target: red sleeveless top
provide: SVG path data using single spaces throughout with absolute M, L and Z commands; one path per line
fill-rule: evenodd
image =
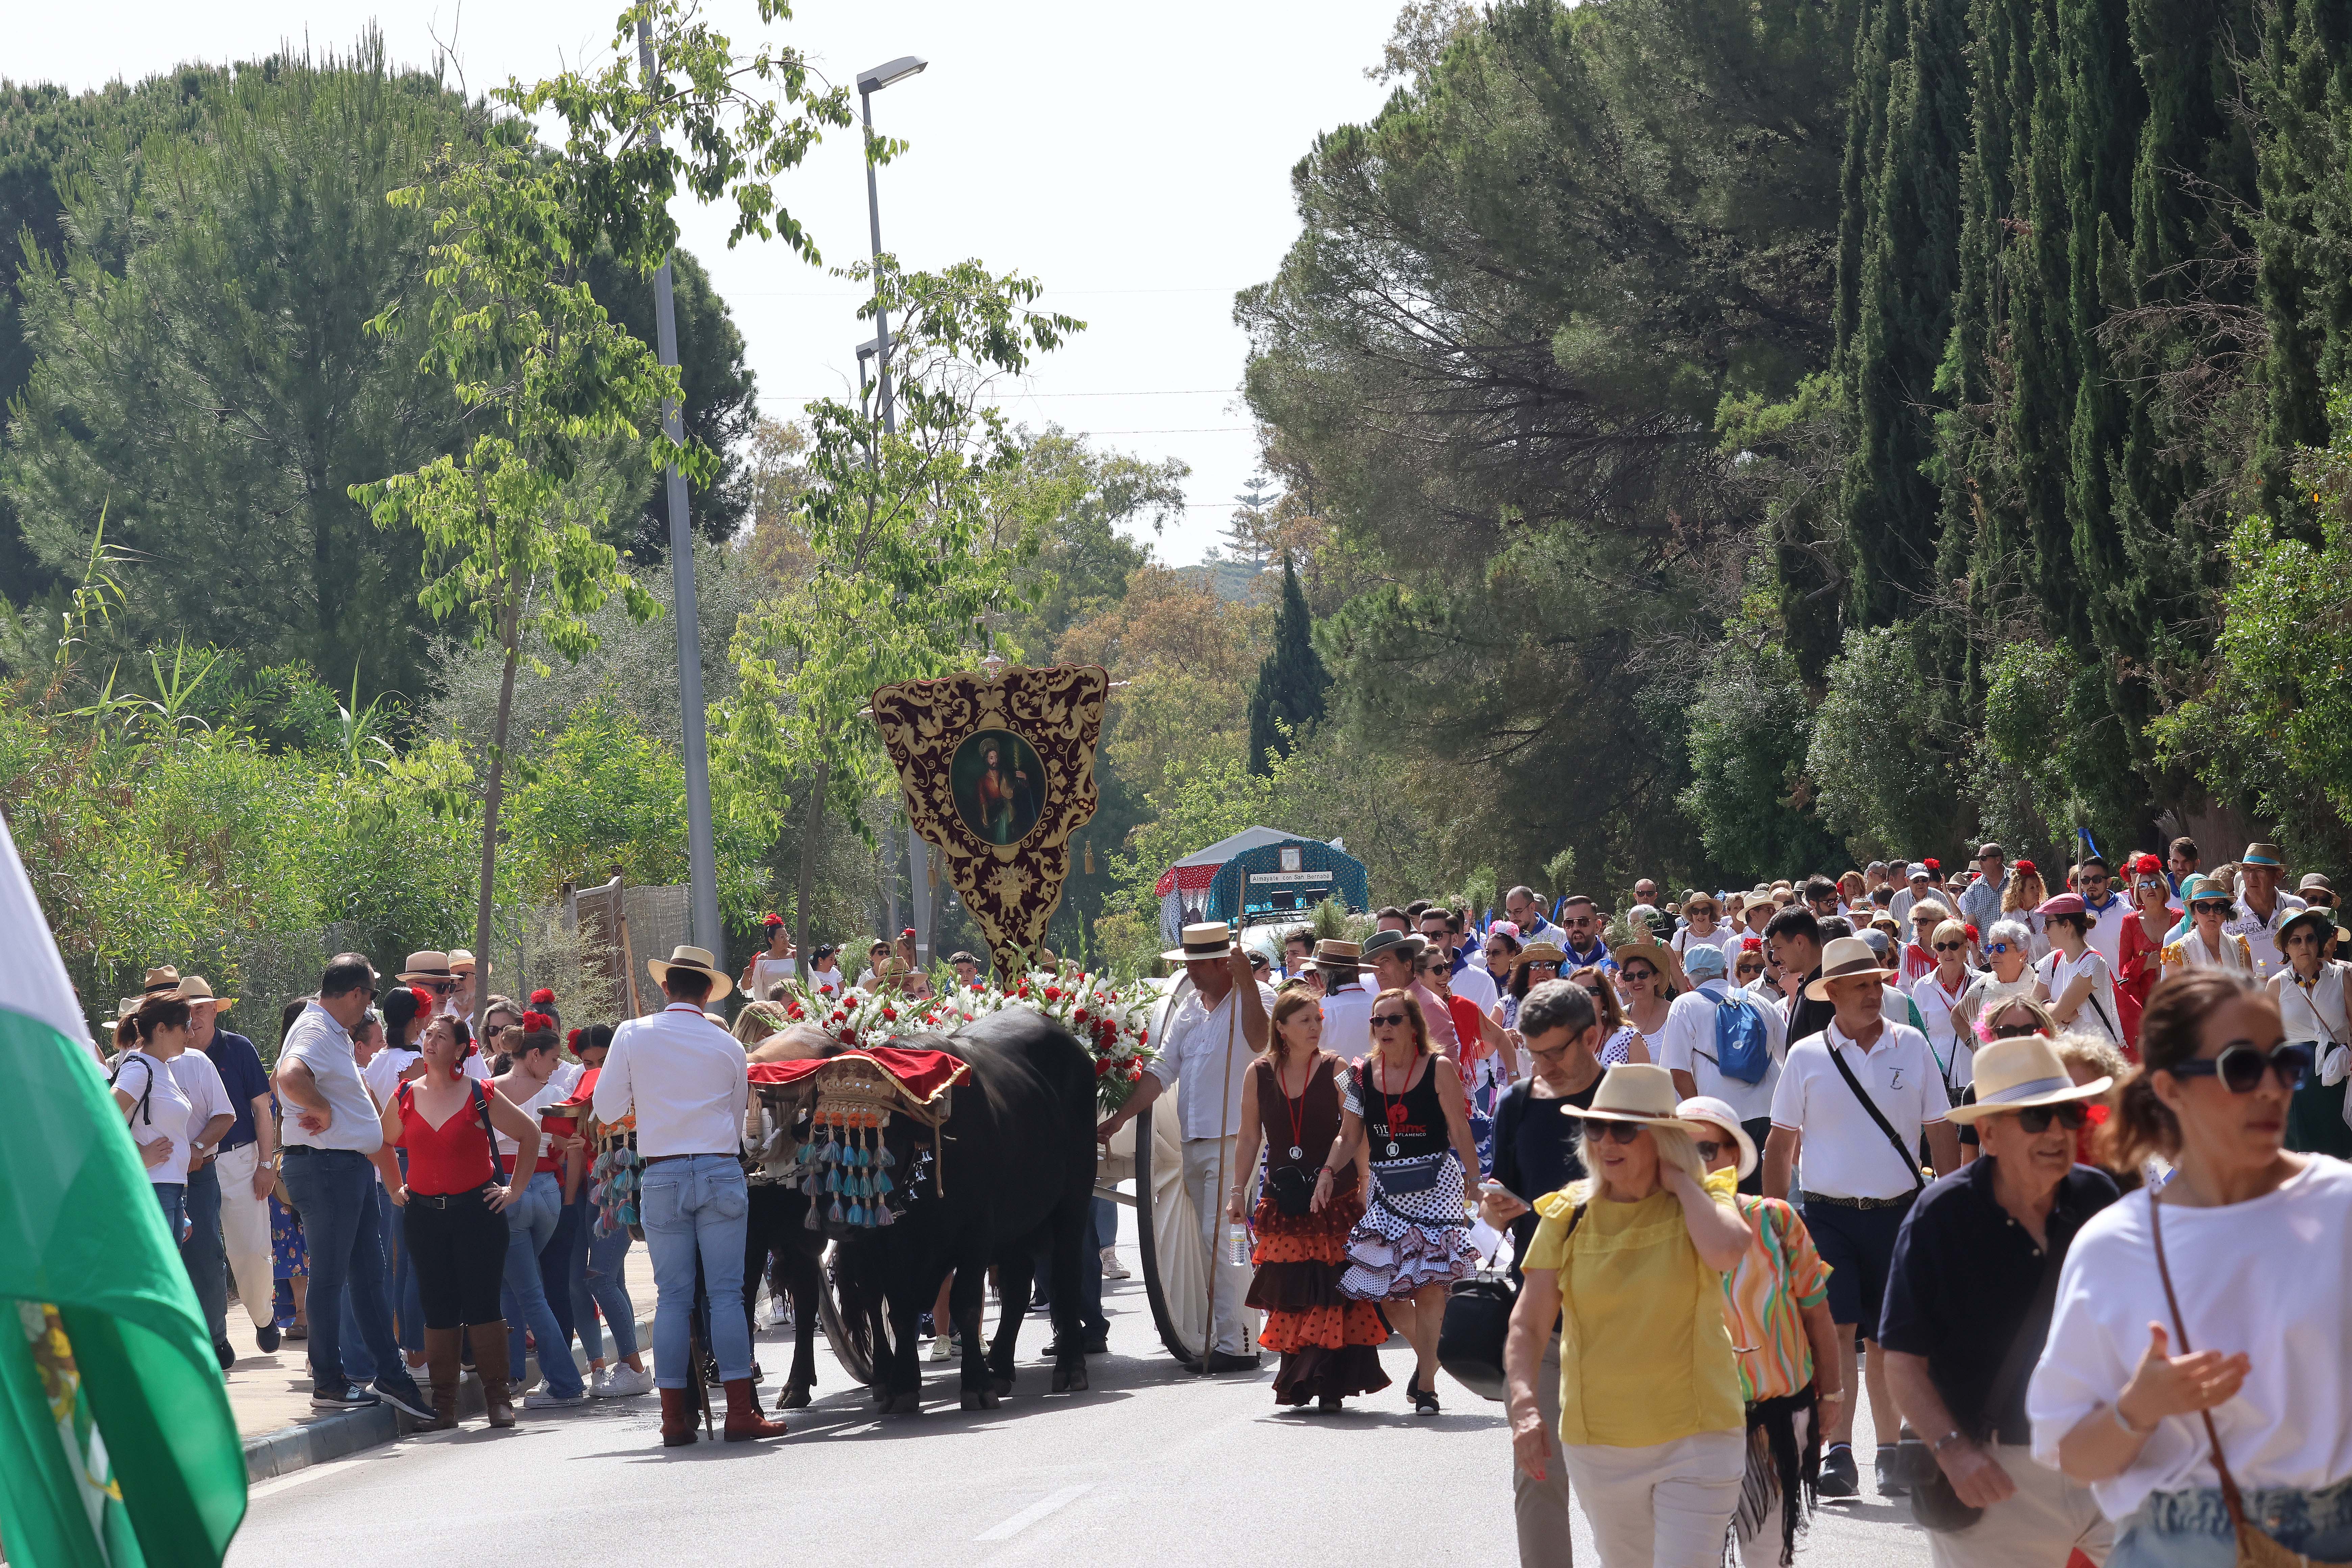
M 412 1194 L 442 1196 L 471 1192 L 496 1179 L 485 1126 L 487 1103 L 480 1084 L 469 1083 L 468 1104 L 436 1129 L 415 1107 L 412 1083 L 401 1083 L 396 1097 L 402 1125 L 400 1146 L 408 1151 L 407 1187 Z

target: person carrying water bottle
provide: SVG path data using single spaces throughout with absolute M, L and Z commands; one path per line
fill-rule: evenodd
M 1759 1144 L 1769 1137 L 1771 1102 L 1786 1052 L 1785 1020 L 1778 1008 L 1763 1005 L 1728 980 L 1721 949 L 1696 943 L 1684 956 L 1684 967 L 1695 988 L 1673 1001 L 1661 1039 L 1661 1064 L 1671 1071 L 1678 1098 L 1712 1097 L 1731 1107 L 1750 1140 Z M 1760 1168 L 1751 1168 L 1739 1179 L 1738 1191 L 1760 1195 Z

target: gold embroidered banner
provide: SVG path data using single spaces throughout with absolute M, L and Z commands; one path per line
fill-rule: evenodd
M 962 672 L 940 679 L 884 686 L 873 693 L 872 713 L 899 778 L 910 822 L 946 862 L 946 873 L 984 933 L 1001 974 L 1017 973 L 1044 940 L 1069 868 L 1069 839 L 1096 810 L 1095 756 L 1109 681 L 1104 668 L 1088 666 Z

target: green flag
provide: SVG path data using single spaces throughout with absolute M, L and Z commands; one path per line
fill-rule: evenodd
M 0 822 L 0 1076 L 23 1112 L 0 1142 L 0 1542 L 16 1568 L 218 1568 L 246 1508 L 243 1451 L 202 1314 L 110 1086 L 93 1054 L 65 969 L 3 818 Z

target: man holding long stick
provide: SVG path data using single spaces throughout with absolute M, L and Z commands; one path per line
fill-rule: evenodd
M 1125 1105 L 1100 1126 L 1097 1136 L 1107 1139 L 1171 1085 L 1178 1086 L 1184 1187 L 1193 1205 L 1209 1266 L 1211 1329 L 1204 1342 L 1208 1373 L 1256 1369 L 1260 1359 L 1246 1337 L 1244 1300 L 1253 1273 L 1249 1263 L 1231 1263 L 1219 1241 L 1229 1184 L 1246 1184 L 1248 1173 L 1234 1169 L 1241 1097 L 1248 1063 L 1267 1044 L 1273 992 L 1254 980 L 1244 954 L 1222 921 L 1185 925 L 1181 946 L 1162 957 L 1184 963 L 1194 990 L 1168 1018 L 1160 1051 Z

